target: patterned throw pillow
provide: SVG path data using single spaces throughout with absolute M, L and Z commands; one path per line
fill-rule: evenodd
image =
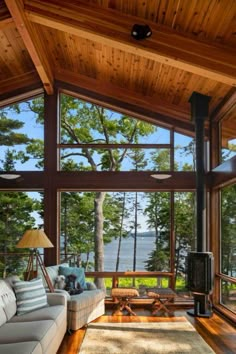
M 13 285 L 14 291 L 15 291 L 17 308 L 17 315 L 22 315 L 28 312 L 48 306 L 46 292 L 41 278 L 35 278 L 37 279 L 33 279 L 30 281 L 15 281 Z
M 85 282 L 85 277 L 84 268 L 80 267 L 67 267 L 59 266 L 59 275 L 63 275 L 66 277 L 73 274 L 74 275 L 76 276 L 76 283 L 79 283 L 82 289 L 87 289 L 86 280 Z

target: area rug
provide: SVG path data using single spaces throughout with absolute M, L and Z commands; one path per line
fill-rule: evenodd
M 142 323 L 91 323 L 88 327 L 80 349 L 79 354 L 143 354 L 166 353 L 176 353 L 180 354 L 185 353 L 197 354 L 199 353 L 206 354 L 214 352 L 202 338 L 191 324 L 187 321 L 185 322 L 164 322 Z

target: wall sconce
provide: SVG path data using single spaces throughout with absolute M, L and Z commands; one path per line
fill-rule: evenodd
M 0 178 L 9 180 L 13 180 L 21 177 L 20 175 L 16 174 L 0 174 Z
M 132 37 L 136 39 L 137 40 L 141 40 L 150 37 L 152 34 L 151 28 L 147 25 L 144 25 L 134 24 L 131 33 Z
M 163 181 L 164 180 L 168 179 L 169 178 L 173 176 L 169 174 L 152 174 L 151 177 L 157 180 L 159 183 Z

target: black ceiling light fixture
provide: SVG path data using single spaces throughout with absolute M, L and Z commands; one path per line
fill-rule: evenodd
M 135 40 L 141 40 L 150 37 L 152 35 L 152 31 L 150 27 L 147 25 L 134 24 L 132 28 L 131 34 L 133 38 L 137 39 Z

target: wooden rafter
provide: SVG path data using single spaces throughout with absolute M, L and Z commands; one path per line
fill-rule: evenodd
M 45 53 L 43 52 L 41 44 L 33 33 L 32 24 L 28 20 L 24 12 L 24 8 L 22 0 L 4 0 L 10 12 L 16 26 L 29 53 L 45 89 L 48 94 L 53 94 L 53 76 L 51 71 L 50 66 L 46 59 Z
M 71 4 L 62 0 L 43 1 L 33 0 L 29 1 L 25 0 L 25 9 L 29 19 L 34 22 L 43 25 L 88 39 L 99 42 L 112 47 L 175 67 L 207 78 L 227 84 L 232 86 L 236 86 L 236 51 L 223 45 L 210 43 L 197 40 L 191 37 L 180 34 L 169 28 L 145 21 L 152 28 L 153 36 L 147 40 L 141 41 L 137 41 L 131 37 L 130 32 L 134 23 L 141 22 L 137 17 L 122 15 L 112 10 L 105 10 L 99 7 L 93 6 L 87 6 L 86 2 L 80 2 Z

